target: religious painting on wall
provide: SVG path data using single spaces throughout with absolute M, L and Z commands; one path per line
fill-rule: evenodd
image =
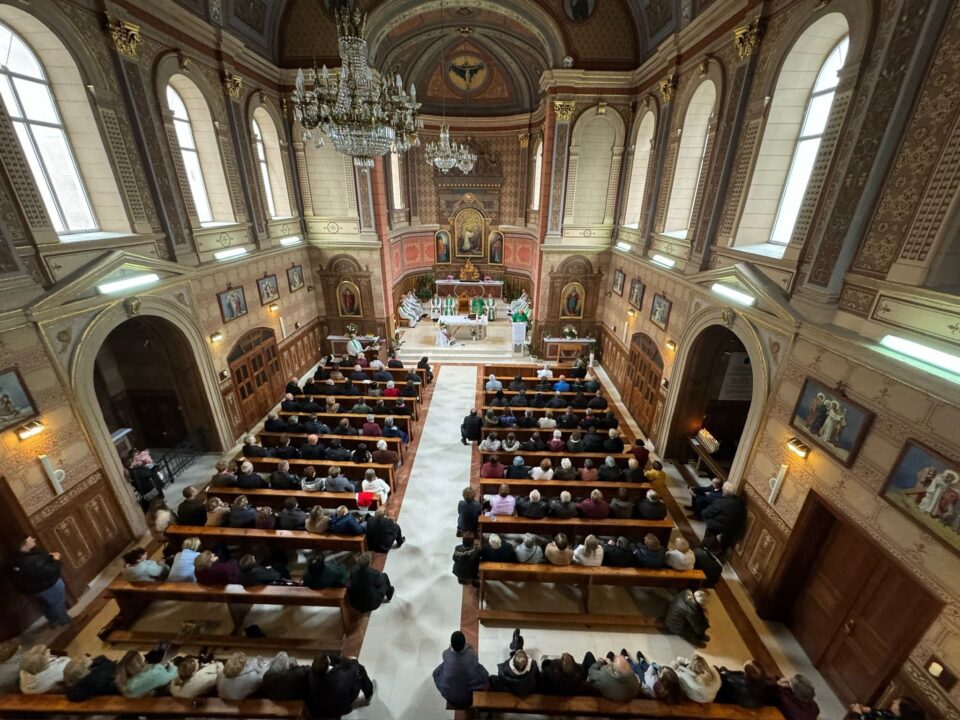
M 596 0 L 564 0 L 564 9 L 568 18 L 574 21 L 581 21 L 589 19 L 595 8 Z
M 639 310 L 641 309 L 645 291 L 645 284 L 641 282 L 638 278 L 633 278 L 631 284 L 628 300 L 630 304 Z
M 277 276 L 275 274 L 265 276 L 257 280 L 257 284 L 261 305 L 265 305 L 278 299 L 280 295 Z
M 362 306 L 360 292 L 357 286 L 352 282 L 346 280 L 339 283 L 337 290 L 337 297 L 339 317 L 362 317 Z
M 233 288 L 229 288 L 217 295 L 222 318 L 224 323 L 232 321 L 246 315 L 248 311 L 243 287 Z
M 651 306 L 650 319 L 656 326 L 665 331 L 667 327 L 672 306 L 672 302 L 666 299 L 663 295 L 655 294 Z
M 294 265 L 286 270 L 289 290 L 291 293 L 303 288 L 305 284 L 302 265 Z
M 625 273 L 619 269 L 614 271 L 613 292 L 621 296 L 623 295 L 625 280 Z
M 465 208 L 457 213 L 454 219 L 454 231 L 455 253 L 456 257 L 484 259 L 485 255 L 484 248 L 484 219 L 479 210 L 472 208 Z
M 836 460 L 848 467 L 852 465 L 875 414 L 808 376 L 805 381 L 791 419 L 791 425 Z
M 960 462 L 954 461 L 912 439 L 908 438 L 881 492 L 882 497 L 929 533 L 945 541 L 956 552 L 960 552 Z
M 449 232 L 445 230 L 438 230 L 435 234 L 435 256 L 437 264 L 451 263 L 451 237 Z
M 38 416 L 39 412 L 17 368 L 11 367 L 0 371 L 0 431 L 5 430 L 13 426 L 22 424 Z
M 480 57 L 473 53 L 459 53 L 448 62 L 448 79 L 458 90 L 470 92 L 480 89 L 486 83 L 489 73 L 486 62 Z
M 488 262 L 491 264 L 502 265 L 504 260 L 504 234 L 499 231 L 495 231 L 490 234 L 488 241 Z
M 561 295 L 560 318 L 582 318 L 585 292 L 583 285 L 578 282 L 574 282 L 566 285 L 563 289 Z

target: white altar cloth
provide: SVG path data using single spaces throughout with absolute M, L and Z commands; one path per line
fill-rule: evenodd
M 454 338 L 459 330 L 464 327 L 477 328 L 477 340 L 485 339 L 487 326 L 489 321 L 485 315 L 472 320 L 466 315 L 440 315 L 439 322 L 448 326 L 450 337 Z

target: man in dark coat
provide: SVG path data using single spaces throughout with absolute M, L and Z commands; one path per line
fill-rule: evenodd
M 511 658 L 498 665 L 498 675 L 494 685 L 501 691 L 508 692 L 518 697 L 526 697 L 536 692 L 539 681 L 539 671 L 536 661 L 531 661 L 525 651 L 521 649 L 515 652 Z
M 405 540 L 400 527 L 387 513 L 386 506 L 380 505 L 372 517 L 368 518 L 366 526 L 366 539 L 367 545 L 371 551 L 386 553 L 393 547 L 400 548 Z
M 364 552 L 358 557 L 357 564 L 351 573 L 350 582 L 347 592 L 347 599 L 351 607 L 359 613 L 368 613 L 374 611 L 382 604 L 391 600 L 395 590 L 391 584 L 387 575 L 371 567 L 372 555 L 368 552 Z
M 499 535 L 494 533 L 487 534 L 487 541 L 482 548 L 480 556 L 481 560 L 487 562 L 507 562 L 511 563 L 517 561 L 515 549 L 511 543 L 503 541 Z
M 462 543 L 456 547 L 453 556 L 453 573 L 461 584 L 475 583 L 478 579 L 479 575 L 480 548 L 476 545 L 474 532 L 463 532 Z
M 743 529 L 746 516 L 746 508 L 744 499 L 737 495 L 733 484 L 727 480 L 722 487 L 722 496 L 714 500 L 701 512 L 701 516 L 706 522 L 705 534 L 703 544 L 708 547 L 716 543 L 721 557 L 729 547 L 735 543 Z
M 94 657 L 85 656 L 72 661 L 85 664 L 87 673 L 66 688 L 65 695 L 70 702 L 79 702 L 100 696 L 119 695 L 120 693 L 116 686 L 115 680 L 117 663 L 102 655 Z
M 310 434 L 307 438 L 307 442 L 299 447 L 300 458 L 304 459 L 317 460 L 324 458 L 326 448 L 319 440 L 316 434 Z
M 271 453 L 268 449 L 256 442 L 256 437 L 252 435 L 245 436 L 245 438 L 242 450 L 243 455 L 248 458 L 257 457 L 270 457 Z
M 565 696 L 589 693 L 586 683 L 586 671 L 581 664 L 576 662 L 569 653 L 565 653 L 558 659 L 545 658 L 542 662 L 540 673 L 540 693 Z
M 715 586 L 721 577 L 723 568 L 722 563 L 710 550 L 703 546 L 701 546 L 693 550 L 695 558 L 695 563 L 694 568 L 704 572 L 706 579 L 702 586 L 710 588 Z
M 178 524 L 192 526 L 206 526 L 206 508 L 204 503 L 197 499 L 198 492 L 195 487 L 189 486 L 183 489 L 184 500 L 178 507 L 177 512 Z
M 275 412 L 269 412 L 267 418 L 264 424 L 264 432 L 285 432 L 288 426 L 287 421 L 279 418 L 278 414 Z
M 70 624 L 70 618 L 66 610 L 65 585 L 61 577 L 60 556 L 58 552 L 49 553 L 38 547 L 35 538 L 28 536 L 22 542 L 11 564 L 12 578 L 14 586 L 19 592 L 29 595 L 36 595 L 42 604 L 42 612 L 53 627 Z
M 637 503 L 636 510 L 636 514 L 639 519 L 646 520 L 664 520 L 667 516 L 667 508 L 656 491 L 652 489 L 648 491 L 643 499 Z
M 301 490 L 301 482 L 299 478 L 290 472 L 290 466 L 288 460 L 282 460 L 278 465 L 276 470 L 271 473 L 269 477 L 269 484 L 271 489 L 284 490 Z
M 287 393 L 281 403 L 281 410 L 285 412 L 298 412 L 300 409 L 300 403 L 294 399 L 294 395 Z
M 603 552 L 602 565 L 610 567 L 633 567 L 634 563 L 633 548 L 626 537 L 620 536 L 615 541 L 611 539 L 603 548 Z
M 335 439 L 331 441 L 330 445 L 325 452 L 326 459 L 340 462 L 349 461 L 352 455 L 351 451 L 349 449 L 342 447 L 341 440 Z
M 303 423 L 302 428 L 303 432 L 310 434 L 330 434 L 330 429 L 328 425 L 320 421 L 315 415 L 311 415 L 306 422 Z
M 470 707 L 474 690 L 485 690 L 489 683 L 488 671 L 480 664 L 475 650 L 468 644 L 462 632 L 456 631 L 452 634 L 450 647 L 443 652 L 442 661 L 433 672 L 434 683 L 443 698 L 452 705 L 459 708 Z
M 701 591 L 694 592 L 686 588 L 678 593 L 668 607 L 664 619 L 664 624 L 669 632 L 679 635 L 697 647 L 704 647 L 710 639 L 705 632 L 710 627 L 702 604 L 707 595 Z
M 582 452 L 598 453 L 603 451 L 603 438 L 597 433 L 595 428 L 590 428 L 588 432 L 583 436 Z
M 304 394 L 299 384 L 299 380 L 295 377 L 291 377 L 285 388 L 285 393 L 290 394 L 296 396 Z
M 587 407 L 596 410 L 606 410 L 608 406 L 608 401 L 603 397 L 602 390 L 597 389 L 594 397 L 589 400 Z
M 480 442 L 482 434 L 482 419 L 478 416 L 476 408 L 470 410 L 470 413 L 464 419 L 461 428 L 461 441 L 463 445 L 467 445 L 469 440 L 469 442 Z
M 548 502 L 542 499 L 539 491 L 535 489 L 530 492 L 529 497 L 521 497 L 516 500 L 516 511 L 518 516 L 529 519 L 542 519 L 546 517 L 549 511 L 549 507 Z
M 323 654 L 314 659 L 308 679 L 308 693 L 306 699 L 306 704 L 311 717 L 328 719 L 339 718 L 350 713 L 354 707 L 354 703 L 362 691 L 366 704 L 370 701 L 374 692 L 374 686 L 365 669 L 358 661 L 334 654 Z
M 580 420 L 579 415 L 573 412 L 573 406 L 568 406 L 564 414 L 557 418 L 558 427 L 562 429 L 575 429 L 579 426 Z

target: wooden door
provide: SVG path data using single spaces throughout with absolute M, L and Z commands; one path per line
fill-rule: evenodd
M 247 362 L 241 361 L 233 366 L 231 370 L 234 384 L 236 390 L 244 427 L 249 429 L 256 421 L 258 408 L 256 395 L 254 391 L 251 369 Z
M 228 360 L 244 423 L 247 428 L 255 424 L 281 400 L 286 381 L 280 363 L 280 358 L 274 333 L 267 328 L 258 328 L 246 334 L 234 347 L 228 356 Z
M 655 341 L 647 334 L 639 333 L 632 338 L 627 370 L 627 384 L 626 405 L 643 432 L 648 436 L 653 428 L 663 370 L 663 361 Z

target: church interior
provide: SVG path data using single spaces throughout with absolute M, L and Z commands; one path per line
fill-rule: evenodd
M 515 717 L 706 718 L 731 720 L 960 719 L 960 1 L 945 0 L 0 0 L 0 694 L 0 717 L 181 717 L 409 719 Z

